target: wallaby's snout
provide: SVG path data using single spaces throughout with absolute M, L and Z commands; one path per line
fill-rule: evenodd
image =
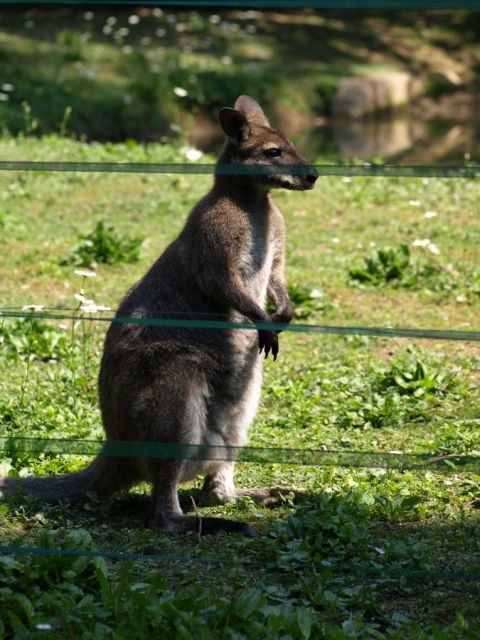
M 312 189 L 318 176 L 318 172 L 297 150 L 292 142 L 279 132 L 272 128 L 261 107 L 251 98 L 247 96 L 240 96 L 235 103 L 235 108 L 223 108 L 219 114 L 219 121 L 227 137 L 227 143 L 220 161 L 238 164 L 251 165 L 251 164 L 262 165 L 257 173 L 253 173 L 255 182 L 268 188 L 278 187 L 293 190 L 307 190 Z
M 305 171 L 305 173 L 301 175 L 302 181 L 302 185 L 299 189 L 306 190 L 313 189 L 313 188 L 318 177 L 318 172 L 313 165 L 307 164 Z
M 309 184 L 309 189 L 313 188 L 318 177 L 318 172 L 314 166 L 310 166 L 307 173 L 305 178 L 306 180 Z

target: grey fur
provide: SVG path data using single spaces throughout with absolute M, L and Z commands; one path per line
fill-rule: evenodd
M 223 109 L 218 117 L 228 137 L 218 163 L 271 164 L 294 164 L 306 166 L 303 177 L 286 174 L 259 177 L 216 175 L 212 190 L 193 208 L 181 233 L 123 299 L 116 315 L 123 317 L 152 318 L 159 316 L 198 318 L 210 314 L 233 321 L 290 322 L 293 313 L 284 277 L 285 221 L 269 195 L 270 188 L 312 189 L 317 173 L 284 136 L 271 128 L 260 106 L 248 96 L 240 96 L 234 109 Z M 107 332 L 99 379 L 100 405 L 107 439 L 210 444 L 215 445 L 243 445 L 259 402 L 263 361 L 260 353 L 278 355 L 278 337 L 275 331 L 185 329 L 113 323 Z M 0 479 L 0 487 L 6 495 L 20 491 L 46 499 L 78 499 L 93 490 L 101 497 L 145 481 L 153 484 L 152 507 L 147 526 L 164 531 L 198 530 L 199 518 L 182 514 L 177 493 L 180 483 L 204 473 L 203 504 L 225 503 L 238 495 L 233 482 L 234 463 L 121 459 L 99 457 L 82 472 L 58 478 Z M 201 518 L 202 532 L 230 531 L 254 534 L 248 524 L 216 518 Z M 269 501 L 276 492 L 271 490 L 253 490 L 250 494 L 256 499 Z M 264 308 L 267 296 L 278 310 L 271 318 Z M 271 158 L 265 153 L 280 149 L 281 155 Z

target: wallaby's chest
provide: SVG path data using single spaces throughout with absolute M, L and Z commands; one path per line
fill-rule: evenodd
M 265 296 L 276 247 L 276 230 L 274 224 L 272 224 L 271 216 L 264 215 L 256 219 L 251 215 L 245 236 L 244 241 L 239 248 L 239 265 L 241 278 L 250 292 L 254 294 L 257 299 L 263 299 Z

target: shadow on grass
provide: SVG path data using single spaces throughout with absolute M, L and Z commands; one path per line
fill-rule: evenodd
M 297 508 L 285 503 L 277 510 L 253 509 L 245 505 L 227 509 L 221 515 L 251 521 L 256 515 L 260 536 L 253 540 L 233 535 L 201 536 L 193 532 L 185 535 L 153 532 L 141 528 L 150 504 L 147 494 L 127 494 L 102 503 L 93 499 L 84 504 L 49 506 L 36 502 L 17 510 L 23 520 L 37 523 L 33 530 L 39 533 L 38 522 L 43 522 L 42 530 L 53 532 L 55 545 L 60 547 L 67 532 L 81 528 L 93 539 L 93 549 L 126 553 L 145 554 L 143 563 L 137 558 L 124 566 L 115 559 L 112 569 L 120 572 L 131 571 L 134 582 L 160 573 L 172 590 L 199 584 L 214 597 L 223 595 L 226 589 L 245 589 L 255 585 L 276 600 L 308 603 L 322 619 L 329 621 L 358 616 L 382 632 L 414 621 L 422 625 L 447 626 L 456 621 L 460 612 L 465 619 L 475 621 L 478 617 L 477 605 L 480 594 L 480 513 L 474 512 L 453 521 L 385 520 L 376 505 L 364 504 L 361 493 L 331 493 L 319 491 L 311 493 Z M 26 546 L 36 544 L 27 528 L 20 536 L 9 533 L 10 543 Z M 198 500 L 198 490 L 181 490 L 182 501 Z M 12 509 L 20 502 L 11 500 L 7 503 Z M 470 575 L 470 580 L 462 579 L 461 573 Z M 163 557 L 150 558 L 153 553 Z

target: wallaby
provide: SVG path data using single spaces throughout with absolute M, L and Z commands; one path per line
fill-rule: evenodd
M 222 318 L 232 322 L 289 323 L 293 315 L 284 275 L 285 247 L 285 225 L 282 215 L 271 199 L 270 190 L 276 186 L 299 191 L 313 188 L 318 174 L 288 139 L 271 127 L 260 106 L 248 96 L 239 96 L 233 108 L 223 108 L 219 113 L 219 122 L 227 137 L 218 164 L 274 166 L 276 171 L 228 176 L 217 170 L 212 190 L 193 208 L 180 235 L 167 248 L 143 278 L 127 293 L 117 312 L 117 317 L 146 318 L 164 317 L 199 318 Z M 278 334 L 273 330 L 177 328 L 137 324 L 112 323 L 107 332 L 99 377 L 100 406 L 107 439 L 113 440 L 237 446 L 244 444 L 259 401 L 264 357 L 278 355 Z M 182 532 L 199 529 L 200 518 L 182 513 L 177 492 L 180 484 L 202 474 L 206 475 L 199 504 L 225 503 L 245 494 L 267 502 L 274 493 L 270 489 L 236 490 L 233 480 L 234 462 L 98 457 L 84 471 L 54 478 L 3 478 L 0 487 L 5 494 L 20 492 L 50 500 L 83 498 L 90 490 L 103 497 L 145 481 L 153 484 L 151 512 L 146 526 L 162 531 Z M 201 521 L 202 533 L 225 531 L 255 535 L 247 523 L 205 516 Z M 272 317 L 265 310 L 266 297 L 277 307 Z M 300 165 L 300 170 L 279 172 L 282 165 Z

